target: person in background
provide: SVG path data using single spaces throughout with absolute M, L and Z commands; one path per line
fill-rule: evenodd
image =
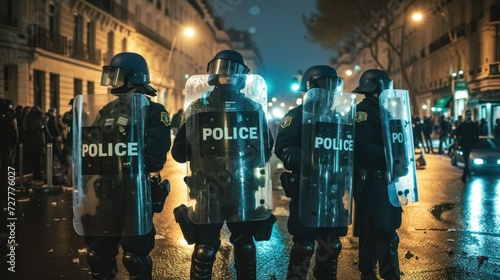
M 429 153 L 434 153 L 432 141 L 432 137 L 431 137 L 433 129 L 433 122 L 434 122 L 432 117 L 429 117 L 425 116 L 424 119 L 424 127 L 423 131 L 425 140 L 426 148 L 427 148 L 426 153 L 431 154 Z
M 50 108 L 46 114 L 48 118 L 47 121 L 47 125 L 49 132 L 52 136 L 53 152 L 56 156 L 60 164 L 65 168 L 69 165 L 68 164 L 65 157 L 62 152 L 60 144 L 62 141 L 62 134 L 59 128 L 57 121 L 57 113 L 55 108 Z
M 479 135 L 482 136 L 487 136 L 489 135 L 488 122 L 487 123 L 486 118 L 481 118 L 479 125 Z
M 33 174 L 32 180 L 39 184 L 43 180 L 42 173 L 42 158 L 46 151 L 46 144 L 52 141 L 53 138 L 48 129 L 46 119 L 43 112 L 39 106 L 35 105 L 31 109 L 25 120 L 23 125 L 24 131 L 24 143 L 26 144 L 27 162 L 31 167 Z
M 176 135 L 180 127 L 181 123 L 181 121 L 183 113 L 183 109 L 179 109 L 178 112 L 173 115 L 172 118 L 171 125 L 172 123 L 172 130 L 174 134 L 175 135 Z
M 0 98 L 0 168 L 0 186 L 1 196 L 7 195 L 8 177 L 9 167 L 15 170 L 14 163 L 14 159 L 18 142 L 18 135 L 17 122 L 14 110 L 12 108 L 12 104 L 11 100 Z
M 493 133 L 494 138 L 498 141 L 500 141 L 500 118 L 498 118 L 495 120 L 495 124 L 494 128 Z
M 471 174 L 469 164 L 469 160 L 470 154 L 474 145 L 478 139 L 480 134 L 478 124 L 472 120 L 472 114 L 471 110 L 467 110 L 465 114 L 465 121 L 460 124 L 457 128 L 455 134 L 459 145 L 461 146 L 463 154 L 464 164 L 463 174 L 461 180 L 465 183 Z

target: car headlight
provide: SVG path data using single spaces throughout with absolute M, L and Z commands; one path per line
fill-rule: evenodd
M 477 158 L 473 160 L 473 163 L 477 165 L 481 165 L 485 163 L 483 159 Z

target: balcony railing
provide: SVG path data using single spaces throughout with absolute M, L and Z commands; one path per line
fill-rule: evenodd
M 0 15 L 0 24 L 5 24 L 10 26 L 17 27 L 17 18 L 12 18 L 14 17 L 4 15 Z
M 75 42 L 72 40 L 70 40 L 68 45 L 69 49 L 69 56 L 71 57 L 98 65 L 100 64 L 101 55 L 101 51 L 98 49 L 93 48 L 95 47 L 90 47 L 84 44 Z
M 490 19 L 490 23 L 493 22 L 500 22 L 500 5 L 491 5 L 489 11 Z
M 138 32 L 155 42 L 167 49 L 170 49 L 172 42 L 168 40 L 167 40 L 145 25 L 137 22 L 136 27 Z
M 30 31 L 32 33 L 29 40 L 29 45 L 35 47 L 39 47 L 58 54 L 65 55 L 67 46 L 67 39 L 66 37 L 56 33 L 53 33 L 37 25 L 31 25 Z
M 87 0 L 89 3 L 105 11 L 120 20 L 124 22 L 129 24 L 133 24 L 134 20 L 134 14 L 129 12 L 127 8 L 114 2 L 114 1 L 91 0 Z
M 90 49 L 87 45 L 75 43 L 72 39 L 68 41 L 66 37 L 49 31 L 36 25 L 31 25 L 30 28 L 31 35 L 29 41 L 30 46 L 44 49 L 51 52 L 70 57 L 94 64 L 100 65 L 101 61 L 101 50 L 91 47 Z

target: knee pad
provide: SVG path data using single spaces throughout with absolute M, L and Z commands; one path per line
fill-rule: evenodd
M 213 246 L 206 244 L 195 245 L 195 249 L 193 253 L 193 257 L 196 262 L 203 263 L 214 262 L 215 260 L 216 255 L 217 251 L 216 250 Z
M 191 263 L 190 279 L 196 280 L 199 279 L 212 279 L 212 270 L 213 264 L 215 260 L 217 251 L 215 247 L 207 244 L 200 244 L 196 245 L 192 256 Z
M 249 243 L 241 244 L 235 244 L 234 247 L 235 253 L 239 254 L 238 255 L 242 254 L 243 255 L 248 255 L 248 256 L 257 254 L 256 253 L 256 247 L 254 242 L 247 242 Z
M 149 255 L 141 258 L 141 257 L 131 252 L 125 251 L 123 254 L 122 260 L 123 264 L 129 273 L 132 279 L 150 279 L 152 270 L 152 261 Z
M 86 258 L 89 265 L 91 269 L 94 279 L 113 279 L 117 274 L 117 265 L 115 257 L 105 257 L 94 251 L 90 249 L 88 249 Z
M 314 247 L 315 247 L 314 243 L 308 242 L 298 242 L 293 245 L 291 250 L 291 254 L 305 257 L 310 257 L 313 255 L 314 251 Z
M 333 240 L 327 240 L 326 242 L 323 240 L 318 240 L 319 245 L 317 249 L 316 255 L 318 256 L 325 255 L 332 256 L 336 259 L 339 255 L 342 249 L 342 244 L 339 238 L 340 237 L 333 237 Z

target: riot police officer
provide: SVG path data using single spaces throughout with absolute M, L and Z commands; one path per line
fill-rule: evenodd
M 188 162 L 188 175 L 186 179 L 190 197 L 196 204 L 188 209 L 183 204 L 173 211 L 187 242 L 196 245 L 192 254 L 190 275 L 190 279 L 211 279 L 213 266 L 220 244 L 220 231 L 225 221 L 231 234 L 230 241 L 234 246 L 234 256 L 237 279 L 256 279 L 256 252 L 255 241 L 268 240 L 276 218 L 270 214 L 270 209 L 255 206 L 267 202 L 256 199 L 256 193 L 262 186 L 264 176 L 255 176 L 256 172 L 261 174 L 265 173 L 261 167 L 267 164 L 272 151 L 273 142 L 261 104 L 245 96 L 242 92 L 249 74 L 249 69 L 240 53 L 232 50 L 224 50 L 217 53 L 208 64 L 207 69 L 208 75 L 193 75 L 186 85 L 186 103 L 190 104 L 183 117 L 172 148 L 172 157 L 180 163 Z M 190 83 L 199 79 L 204 81 L 192 88 L 207 87 L 190 102 Z M 264 231 L 264 236 L 259 235 Z
M 398 252 L 399 237 L 396 231 L 401 226 L 402 216 L 402 208 L 393 206 L 389 200 L 387 179 L 385 175 L 386 165 L 384 150 L 383 132 L 379 100 L 379 95 L 383 90 L 392 88 L 392 81 L 386 72 L 378 69 L 369 69 L 362 74 L 359 81 L 359 86 L 352 92 L 364 94 L 365 98 L 357 105 L 356 112 L 355 147 L 355 170 L 356 174 L 354 183 L 355 191 L 354 197 L 355 201 L 355 224 L 359 225 L 359 262 L 358 267 L 361 272 L 361 279 L 378 279 L 375 270 L 378 262 L 380 276 L 384 279 L 400 279 Z
M 301 199 L 304 194 L 305 188 L 310 188 L 320 189 L 320 183 L 302 186 L 300 176 L 302 172 L 305 182 L 310 181 L 314 176 L 312 169 L 321 169 L 321 162 L 316 162 L 312 159 L 304 160 L 311 151 L 304 151 L 304 149 L 315 150 L 314 144 L 305 144 L 303 136 L 306 129 L 305 134 L 314 134 L 315 139 L 319 139 L 317 133 L 307 129 L 307 124 L 303 124 L 303 119 L 307 111 L 303 112 L 303 105 L 299 105 L 288 112 L 281 121 L 276 141 L 275 152 L 278 158 L 282 160 L 285 168 L 292 171 L 283 173 L 281 179 L 286 195 L 291 198 L 289 207 L 290 213 L 288 220 L 288 230 L 293 237 L 294 244 L 291 249 L 287 275 L 287 279 L 306 279 L 311 259 L 314 253 L 316 241 L 318 244 L 315 256 L 315 265 L 313 274 L 316 279 L 337 279 L 338 258 L 342 248 L 342 244 L 339 237 L 347 234 L 347 221 L 337 221 L 336 225 L 342 226 L 309 225 L 301 217 L 302 208 L 306 208 L 309 198 Z M 338 77 L 336 70 L 329 66 L 323 65 L 311 66 L 304 74 L 299 90 L 303 92 L 309 91 L 308 94 L 315 89 L 320 89 L 320 97 L 327 95 L 327 90 L 334 93 L 342 84 L 342 78 Z M 340 187 L 340 182 L 331 180 L 325 184 L 329 191 L 324 191 L 330 195 L 336 192 L 333 188 Z M 339 160 L 340 154 L 332 154 L 328 152 L 312 158 L 329 158 L 329 160 Z M 350 208 L 350 197 L 348 206 L 340 204 L 340 216 L 345 220 L 347 211 L 344 207 Z M 338 174 L 318 174 L 318 177 L 327 178 L 344 177 Z M 318 123 L 312 125 L 319 127 L 319 112 L 312 112 L 308 118 L 318 118 Z M 332 139 L 336 137 L 338 130 L 333 129 L 330 123 L 327 130 L 331 131 Z M 354 113 L 355 99 L 351 97 L 352 122 L 354 122 Z M 335 169 L 332 164 L 322 172 L 330 173 Z M 329 106 L 325 104 L 328 110 L 327 116 L 331 117 L 332 113 Z M 320 208 L 318 201 L 311 207 L 315 209 Z M 346 180 L 347 184 L 351 184 L 352 180 Z M 316 190 L 316 195 L 322 191 Z M 314 104 L 320 108 L 322 105 Z M 310 167 L 315 164 L 315 168 Z M 343 197 L 343 192 L 339 192 Z
M 134 174 L 145 174 L 144 177 L 149 181 L 149 173 L 161 171 L 166 161 L 166 154 L 170 148 L 170 128 L 169 115 L 163 105 L 154 102 L 142 95 L 156 96 L 156 90 L 149 85 L 150 77 L 148 65 L 144 58 L 136 53 L 124 52 L 116 55 L 112 58 L 109 65 L 103 67 L 101 86 L 112 86 L 111 93 L 117 98 L 100 109 L 94 122 L 94 130 L 99 130 L 102 135 L 98 143 L 109 142 L 101 146 L 117 147 L 108 151 L 108 157 L 96 158 L 94 166 L 100 167 L 100 177 L 82 189 L 88 192 L 93 188 L 99 201 L 95 214 L 81 217 L 87 250 L 87 260 L 92 272 L 92 279 L 115 279 L 117 272 L 117 263 L 116 258 L 120 244 L 123 250 L 123 263 L 132 279 L 151 279 L 153 262 L 149 255 L 154 247 L 155 239 L 154 225 L 147 233 L 136 235 L 123 235 L 125 223 L 119 219 L 127 214 L 130 208 L 138 208 L 138 216 L 142 216 L 146 224 L 152 224 L 152 212 L 148 205 L 135 205 L 134 200 L 141 196 L 143 186 L 137 186 L 144 183 Z M 137 95 L 146 101 L 145 118 L 139 120 L 130 128 L 131 119 L 129 112 L 133 102 L 127 97 L 129 93 Z M 143 139 L 143 147 L 130 142 L 129 129 L 144 125 L 144 135 L 132 137 Z M 125 158 L 131 150 L 138 154 L 144 147 L 144 154 L 140 160 Z M 74 137 L 74 153 L 79 153 L 80 147 L 76 146 L 81 141 Z M 124 193 L 129 189 L 134 190 L 132 195 L 126 199 Z M 119 218 L 115 219 L 106 216 L 114 211 Z M 131 166 L 138 169 L 124 173 Z M 76 96 L 74 105 L 82 103 Z M 85 113 L 79 113 L 79 118 L 86 118 Z M 83 175 L 91 172 L 84 169 Z M 78 107 L 74 116 L 78 118 L 78 111 Z M 117 157 L 125 153 L 125 157 Z

